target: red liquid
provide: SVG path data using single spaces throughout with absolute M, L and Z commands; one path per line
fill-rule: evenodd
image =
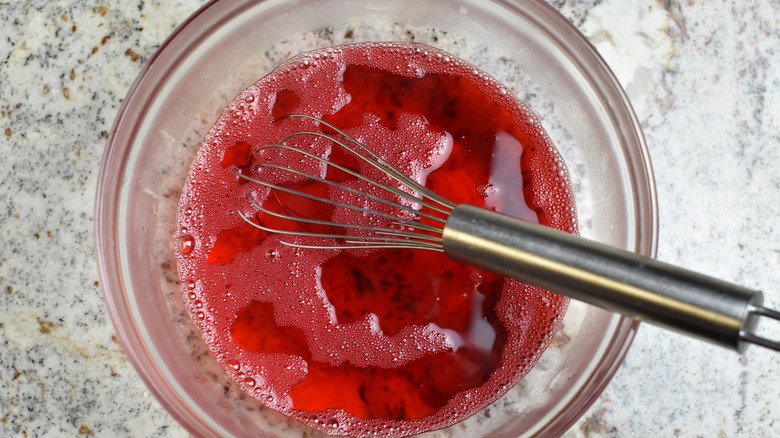
M 454 202 L 468 202 L 576 233 L 569 183 L 558 156 L 533 115 L 500 85 L 471 66 L 434 49 L 418 45 L 392 44 L 346 46 L 298 56 L 244 92 L 230 105 L 205 140 L 193 164 L 180 203 L 178 226 L 195 242 L 177 255 L 187 305 L 210 349 L 238 384 L 266 405 L 327 434 L 401 436 L 444 427 L 464 419 L 496 399 L 526 374 L 552 339 L 568 302 L 562 297 L 452 261 L 436 252 L 403 250 L 302 250 L 280 245 L 278 239 L 244 222 L 235 211 L 256 212 L 244 195 L 249 187 L 255 200 L 273 211 L 296 211 L 341 222 L 364 223 L 367 219 L 358 213 L 321 205 L 247 183 L 233 172 L 259 176 L 254 164 L 268 161 L 317 174 L 366 191 L 368 186 L 347 173 L 284 153 L 251 153 L 254 147 L 277 142 L 287 134 L 302 130 L 322 130 L 315 121 L 300 119 L 273 120 L 293 112 L 319 116 L 356 137 L 392 163 Z M 321 138 L 298 137 L 289 141 L 366 174 L 373 172 L 350 155 Z M 332 189 L 273 171 L 262 177 L 284 185 L 334 197 Z M 268 225 L 290 225 L 262 215 L 255 218 Z

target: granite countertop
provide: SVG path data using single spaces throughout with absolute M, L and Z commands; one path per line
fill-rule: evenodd
M 99 161 L 118 106 L 145 62 L 173 29 L 204 2 L 196 0 L 152 0 L 109 3 L 32 0 L 0 3 L 0 250 L 0 432 L 1 436 L 186 436 L 187 432 L 170 417 L 144 387 L 119 345 L 102 298 L 94 259 L 92 218 Z M 626 89 L 644 129 L 656 175 L 660 216 L 658 258 L 766 292 L 769 305 L 780 307 L 780 293 L 772 288 L 780 282 L 780 227 L 773 224 L 780 210 L 780 3 L 770 0 L 743 2 L 583 0 L 555 0 L 550 2 L 583 31 L 607 60 Z M 780 435 L 780 379 L 774 373 L 780 365 L 780 356 L 759 348 L 749 349 L 743 356 L 643 324 L 614 380 L 565 437 L 681 436 L 688 437 L 767 437 Z M 768 327 L 769 334 L 780 338 L 780 328 Z

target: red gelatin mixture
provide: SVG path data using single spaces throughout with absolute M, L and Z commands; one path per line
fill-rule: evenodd
M 177 255 L 184 300 L 206 343 L 232 379 L 263 404 L 324 433 L 355 436 L 403 436 L 445 427 L 467 418 L 502 395 L 531 369 L 560 325 L 568 300 L 555 294 L 455 262 L 436 252 L 404 249 L 299 249 L 280 244 L 279 239 L 242 220 L 239 211 L 269 226 L 317 232 L 317 225 L 297 225 L 257 212 L 251 201 L 273 211 L 299 214 L 345 223 L 374 224 L 378 221 L 358 212 L 330 206 L 262 187 L 237 176 L 237 172 L 285 186 L 354 203 L 366 202 L 352 194 L 284 172 L 258 167 L 258 163 L 271 163 L 301 170 L 366 192 L 374 189 L 348 173 L 283 150 L 255 150 L 299 131 L 332 132 L 312 119 L 282 117 L 295 113 L 316 116 L 342 129 L 418 181 L 456 203 L 468 202 L 576 233 L 576 217 L 568 177 L 559 156 L 534 115 L 496 81 L 474 67 L 439 50 L 417 44 L 367 43 L 326 49 L 298 55 L 243 92 L 231 103 L 206 137 L 191 168 L 181 197 L 177 221 L 183 245 Z M 367 175 L 378 173 L 327 139 L 304 134 L 285 141 Z

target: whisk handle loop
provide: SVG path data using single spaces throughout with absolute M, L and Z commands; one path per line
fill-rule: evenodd
M 454 259 L 603 308 L 713 342 L 740 352 L 751 342 L 780 351 L 780 343 L 759 337 L 754 331 L 759 317 L 766 316 L 777 320 L 777 312 L 762 307 L 763 295 L 759 292 L 686 270 L 646 257 L 567 233 L 527 222 L 468 204 L 459 204 L 450 215 L 443 231 L 443 248 L 446 255 Z

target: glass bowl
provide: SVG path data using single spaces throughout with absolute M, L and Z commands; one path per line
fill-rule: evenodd
M 569 167 L 580 217 L 580 230 L 585 236 L 649 256 L 655 256 L 657 220 L 655 190 L 648 155 L 639 126 L 623 90 L 595 50 L 569 22 L 543 1 L 511 0 L 399 0 L 238 0 L 210 2 L 182 24 L 150 59 L 121 106 L 101 164 L 96 203 L 96 247 L 101 281 L 107 305 L 126 354 L 151 392 L 181 425 L 195 436 L 300 436 L 309 429 L 263 406 L 231 383 L 208 351 L 183 306 L 174 258 L 174 220 L 179 194 L 190 163 L 202 139 L 228 102 L 274 67 L 275 63 L 299 51 L 336 43 L 410 38 L 445 49 L 492 74 L 523 99 L 538 116 Z M 507 437 L 561 434 L 580 417 L 612 377 L 626 352 L 637 328 L 636 321 L 579 303 L 572 303 L 562 330 L 535 368 L 509 394 L 466 421 L 428 436 L 478 436 Z

